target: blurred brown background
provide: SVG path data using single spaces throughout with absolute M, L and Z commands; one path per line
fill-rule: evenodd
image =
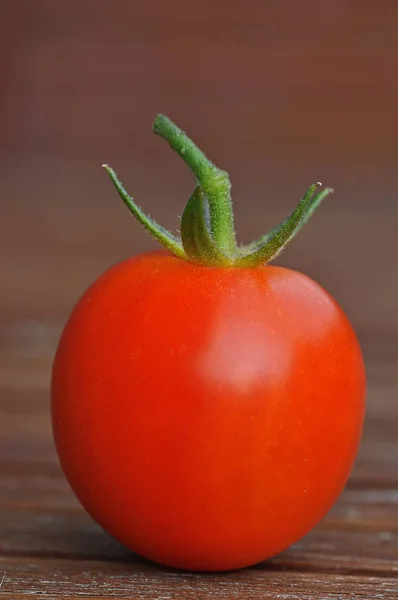
M 337 190 L 279 260 L 314 276 L 333 293 L 351 317 L 366 348 L 370 346 L 384 356 L 397 342 L 398 318 L 397 236 L 398 90 L 398 6 L 397 2 L 315 1 L 254 1 L 229 3 L 206 1 L 199 4 L 178 0 L 155 2 L 75 0 L 56 2 L 49 0 L 11 0 L 1 2 L 0 191 L 1 212 L 0 231 L 0 385 L 8 390 L 40 390 L 38 403 L 47 411 L 47 392 L 50 364 L 58 334 L 74 302 L 93 279 L 112 263 L 136 252 L 154 247 L 154 243 L 129 216 L 100 167 L 105 160 L 114 166 L 138 201 L 167 227 L 178 228 L 178 217 L 193 185 L 193 177 L 179 158 L 151 130 L 152 119 L 160 110 L 172 117 L 195 138 L 217 164 L 230 171 L 239 237 L 249 240 L 286 215 L 312 180 L 320 180 Z M 27 444 L 33 423 L 25 420 L 27 439 Z M 11 404 L 2 410 L 17 410 L 18 398 Z
M 178 216 L 194 184 L 192 174 L 166 144 L 150 132 L 155 113 L 164 112 L 184 127 L 218 165 L 230 171 L 239 237 L 244 241 L 256 236 L 288 214 L 311 181 L 320 180 L 337 190 L 279 260 L 316 278 L 338 299 L 354 323 L 364 347 L 369 377 L 369 425 L 355 477 L 396 478 L 396 414 L 398 315 L 397 239 L 398 211 L 398 1 L 306 0 L 187 1 L 3 0 L 0 5 L 0 268 L 0 445 L 2 457 L 14 465 L 30 460 L 55 464 L 48 419 L 48 386 L 51 360 L 62 325 L 78 296 L 109 265 L 131 254 L 156 246 L 128 214 L 100 167 L 104 161 L 112 164 L 138 202 L 165 226 L 178 228 Z

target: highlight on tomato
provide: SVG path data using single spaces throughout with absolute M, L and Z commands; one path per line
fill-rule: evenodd
M 303 226 L 331 189 L 312 184 L 290 216 L 274 229 L 251 244 L 239 246 L 236 240 L 228 174 L 212 164 L 186 134 L 161 114 L 154 121 L 154 132 L 164 138 L 193 171 L 197 182 L 182 215 L 179 235 L 172 234 L 146 215 L 126 191 L 114 171 L 105 165 L 108 175 L 130 212 L 164 248 L 127 259 L 102 274 L 80 298 L 65 326 L 54 361 L 52 377 L 52 419 L 55 442 L 64 473 L 83 507 L 107 532 L 131 550 L 159 564 L 190 570 L 227 570 L 249 566 L 272 557 L 302 537 L 318 523 L 338 498 L 352 469 L 361 435 L 365 405 L 365 372 L 361 350 L 352 326 L 335 300 L 317 282 L 294 270 L 269 264 Z

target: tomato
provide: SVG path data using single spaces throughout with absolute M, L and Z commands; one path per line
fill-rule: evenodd
M 365 381 L 361 352 L 353 330 L 339 307 L 322 288 L 302 274 L 283 268 L 269 266 L 252 269 L 220 269 L 194 265 L 174 257 L 155 253 L 128 260 L 109 270 L 86 292 L 74 311 L 62 337 L 55 362 L 53 381 L 53 418 L 55 438 L 64 471 L 83 506 L 112 536 L 143 556 L 163 564 L 188 569 L 219 570 L 250 565 L 274 555 L 308 532 L 333 504 L 347 480 L 358 446 L 363 421 Z
M 289 269 L 257 263 L 271 250 L 275 253 L 286 240 L 286 222 L 260 243 L 232 255 L 228 249 L 230 241 L 223 228 L 210 227 L 202 209 L 212 192 L 204 187 L 196 191 L 182 223 L 183 245 L 172 254 L 164 251 L 139 255 L 115 265 L 90 286 L 74 309 L 64 329 L 54 362 L 52 380 L 52 416 L 54 436 L 63 471 L 76 495 L 89 514 L 116 539 L 140 555 L 161 564 L 191 570 L 229 570 L 251 565 L 277 554 L 308 532 L 327 512 L 340 494 L 350 473 L 360 440 L 365 408 L 365 371 L 359 343 L 345 314 L 329 294 L 309 277 Z M 132 208 L 148 230 L 155 226 Z

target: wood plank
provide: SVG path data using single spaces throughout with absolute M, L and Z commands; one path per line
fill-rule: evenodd
M 16 510 L 44 512 L 48 510 L 58 512 L 79 510 L 79 505 L 68 485 L 57 463 L 47 462 L 42 463 L 8 462 L 0 461 L 0 510 Z M 345 521 L 351 523 L 353 527 L 359 526 L 382 529 L 384 524 L 398 530 L 398 486 L 394 487 L 392 482 L 377 487 L 372 481 L 365 487 L 354 479 L 350 481 L 335 507 L 331 511 L 328 518 L 331 523 Z
M 396 600 L 398 589 L 398 579 L 389 577 L 363 577 L 356 575 L 346 575 L 276 571 L 272 566 L 222 574 L 197 574 L 177 572 L 157 567 L 144 561 L 132 563 L 112 563 L 77 561 L 38 561 L 34 559 L 0 559 L 0 570 L 3 574 L 2 594 L 7 598 L 26 598 L 35 595 L 41 598 L 72 598 L 86 596 L 94 598 L 133 598 L 137 600 L 191 600 L 214 600 L 218 598 L 250 598 L 294 600 L 368 600 L 379 597 L 385 600 Z
M 348 489 L 326 518 L 311 532 L 290 549 L 276 558 L 277 564 L 297 568 L 301 565 L 311 565 L 311 570 L 363 572 L 393 572 L 398 570 L 398 490 L 352 490 Z M 42 501 L 35 499 L 34 503 L 29 503 L 29 495 L 20 495 L 18 500 L 10 504 L 0 503 L 0 555 L 8 556 L 65 557 L 118 560 L 125 559 L 131 554 L 113 540 L 85 514 L 60 477 L 57 488 L 53 481 L 39 476 L 37 488 L 41 490 Z M 34 472 L 31 480 L 36 479 Z M 14 485 L 6 484 L 9 489 Z

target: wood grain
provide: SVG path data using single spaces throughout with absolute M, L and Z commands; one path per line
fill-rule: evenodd
M 398 598 L 398 272 L 397 199 L 398 3 L 394 1 L 316 0 L 247 0 L 243 3 L 204 0 L 199 7 L 184 0 L 109 3 L 105 0 L 3 0 L 0 12 L 0 298 L 0 597 L 20 600 L 34 596 L 45 598 L 224 599 L 365 600 Z M 285 217 L 309 182 L 320 179 L 336 188 L 336 193 L 279 261 L 310 274 L 329 290 L 343 306 L 357 330 L 364 352 L 368 377 L 368 409 L 363 441 L 348 487 L 328 516 L 306 537 L 274 559 L 248 570 L 217 575 L 180 573 L 149 564 L 120 546 L 86 515 L 71 492 L 61 472 L 53 446 L 49 415 L 49 382 L 52 358 L 62 327 L 76 299 L 99 273 L 126 256 L 155 246 L 126 214 L 99 167 L 106 160 L 115 166 L 140 203 L 164 225 L 174 229 L 194 183 L 191 175 L 162 142 L 151 135 L 151 121 L 159 110 L 175 118 L 232 177 L 239 239 L 249 239 Z
M 379 597 L 389 600 L 395 600 L 398 589 L 398 580 L 391 578 L 348 576 L 330 574 L 287 572 L 270 568 L 264 569 L 249 569 L 245 571 L 218 575 L 185 574 L 172 572 L 143 563 L 139 564 L 107 563 L 86 562 L 81 565 L 75 561 L 48 561 L 44 564 L 33 560 L 23 560 L 6 559 L 0 561 L 0 568 L 5 574 L 1 591 L 6 597 L 17 598 L 25 598 L 34 595 L 44 598 L 64 597 L 71 598 L 86 596 L 97 598 L 108 598 L 115 597 L 141 599 L 175 600 L 233 598 L 252 598 L 293 600 L 299 598 L 308 600 L 331 599 L 352 600 Z

